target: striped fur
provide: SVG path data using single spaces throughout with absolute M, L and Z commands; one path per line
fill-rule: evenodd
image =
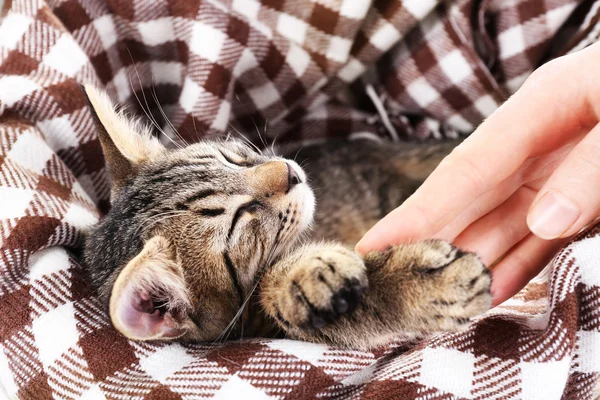
M 86 87 L 110 172 L 119 178 L 113 181 L 112 209 L 88 236 L 84 261 L 101 300 L 106 304 L 116 329 L 134 340 L 174 339 L 205 341 L 266 333 L 265 326 L 275 326 L 293 337 L 357 347 L 377 346 L 399 332 L 411 334 L 464 328 L 472 317 L 490 308 L 489 272 L 474 255 L 460 251 L 443 242 L 431 241 L 395 247 L 385 252 L 369 254 L 364 260 L 339 243 L 351 245 L 378 219 L 406 198 L 451 147 L 439 145 L 401 149 L 366 140 L 311 146 L 297 153 L 308 161 L 308 166 L 321 207 L 315 215 L 315 195 L 309 186 L 307 176 L 296 162 L 273 155 L 263 154 L 236 140 L 208 141 L 169 151 L 133 123 L 123 118 L 97 89 Z M 313 243 L 306 246 L 297 245 L 303 236 Z M 314 218 L 317 226 L 308 230 Z

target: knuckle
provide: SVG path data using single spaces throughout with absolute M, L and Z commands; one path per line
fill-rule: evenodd
M 583 164 L 585 168 L 590 168 L 594 174 L 600 174 L 600 143 L 593 142 L 589 142 L 584 146 L 579 146 L 578 151 L 579 149 L 576 159 L 580 160 L 581 164 Z

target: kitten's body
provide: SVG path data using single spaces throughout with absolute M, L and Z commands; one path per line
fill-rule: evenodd
M 357 139 L 355 140 L 339 140 L 304 146 L 296 150 L 286 151 L 285 158 L 295 158 L 303 167 L 309 178 L 311 187 L 315 194 L 318 206 L 315 212 L 313 228 L 310 233 L 311 239 L 337 241 L 353 247 L 374 224 L 398 206 L 413 193 L 446 155 L 457 145 L 458 141 L 444 142 L 430 141 L 426 143 L 391 143 L 383 140 Z
M 170 152 L 124 118 L 114 114 L 108 99 L 91 87 L 85 90 L 95 110 L 100 136 L 114 186 L 111 211 L 87 239 L 85 261 L 100 298 L 108 307 L 114 326 L 128 337 L 140 340 L 211 340 L 265 334 L 271 326 L 295 338 L 365 348 L 380 344 L 396 334 L 459 329 L 490 306 L 490 275 L 475 255 L 461 251 L 440 240 L 395 246 L 381 252 L 371 252 L 363 259 L 350 249 L 369 227 L 408 197 L 451 148 L 451 144 L 403 145 L 364 140 L 338 142 L 301 148 L 296 157 L 304 162 L 317 198 L 317 211 L 303 171 L 295 162 L 276 157 L 257 154 L 236 142 L 205 142 Z M 300 245 L 298 240 L 314 216 L 314 229 L 308 232 L 308 244 Z

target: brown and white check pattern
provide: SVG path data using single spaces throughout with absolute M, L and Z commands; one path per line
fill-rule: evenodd
M 218 345 L 192 345 L 133 343 L 116 333 L 98 304 L 75 257 L 80 250 L 82 233 L 108 209 L 109 190 L 100 147 L 78 85 L 87 81 L 107 89 L 114 99 L 150 116 L 173 140 L 173 126 L 188 142 L 236 128 L 255 138 L 268 122 L 267 139 L 280 142 L 364 134 L 398 137 L 439 137 L 470 131 L 499 106 L 545 58 L 558 28 L 585 1 L 535 0 L 440 1 L 426 0 L 88 0 L 13 0 L 0 25 L 0 398 L 169 399 L 223 398 L 292 399 L 330 398 L 421 399 L 475 398 L 480 399 L 591 399 L 600 368 L 600 227 L 592 228 L 560 252 L 549 269 L 514 298 L 477 321 L 466 332 L 439 335 L 419 343 L 395 343 L 368 353 L 286 340 L 256 339 Z M 598 39 L 598 4 L 594 2 L 571 43 L 562 52 L 574 51 Z M 172 124 L 166 121 L 158 101 Z

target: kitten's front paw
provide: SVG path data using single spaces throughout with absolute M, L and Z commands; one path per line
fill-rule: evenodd
M 319 329 L 334 322 L 343 315 L 351 313 L 360 303 L 363 292 L 367 289 L 368 283 L 364 263 L 354 252 L 341 247 L 339 249 L 322 251 L 301 260 L 290 273 L 285 284 L 276 301 L 279 313 L 278 318 L 286 325 L 309 331 Z
M 489 309 L 491 305 L 491 295 L 490 291 L 491 279 L 491 274 L 475 253 L 463 251 L 444 241 L 438 240 L 426 241 L 428 248 L 425 252 L 422 263 L 415 264 L 415 269 L 432 289 L 426 297 L 432 324 L 443 330 L 460 330 L 466 328 L 473 317 L 480 315 Z
M 396 282 L 402 301 L 399 307 L 407 331 L 423 332 L 460 330 L 466 328 L 474 317 L 486 312 L 491 307 L 491 274 L 475 253 L 465 252 L 442 240 L 427 240 L 421 242 L 396 246 L 382 252 L 370 252 L 365 259 L 368 268 L 379 268 L 386 264 L 391 272 L 388 279 Z

